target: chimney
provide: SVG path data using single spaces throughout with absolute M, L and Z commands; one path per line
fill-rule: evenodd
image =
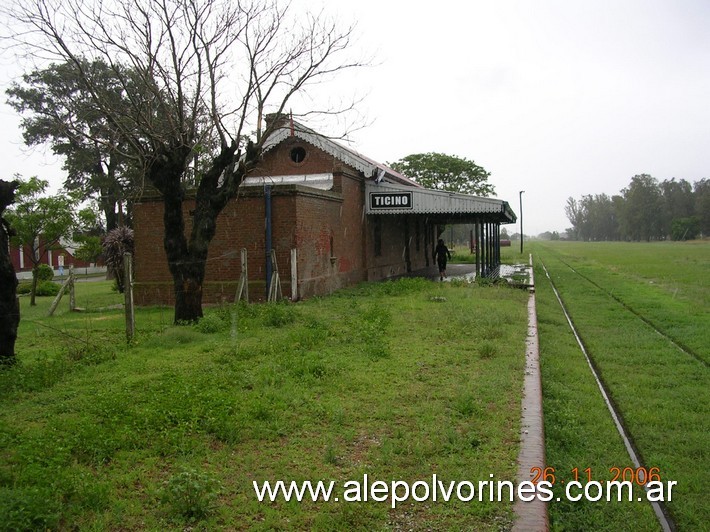
M 290 119 L 289 115 L 285 113 L 270 113 L 263 116 L 266 124 L 266 128 L 271 128 L 273 123 L 273 128 L 276 129 L 282 127 L 289 127 Z

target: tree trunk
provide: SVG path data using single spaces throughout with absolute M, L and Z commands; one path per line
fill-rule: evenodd
M 106 233 L 118 227 L 118 217 L 116 213 L 116 200 L 111 193 L 106 193 L 105 197 L 102 192 L 102 197 L 100 201 L 100 204 L 106 219 Z
M 227 180 L 232 184 L 228 186 L 218 184 L 220 177 L 239 157 L 236 153 L 236 145 L 224 147 L 220 155 L 213 162 L 209 170 L 202 175 L 196 191 L 195 206 L 192 212 L 192 227 L 189 239 L 185 233 L 185 215 L 183 209 L 185 194 L 181 180 L 191 150 L 178 148 L 168 151 L 157 159 L 148 177 L 161 193 L 163 198 L 164 246 L 174 284 L 175 304 L 175 324 L 196 322 L 203 316 L 202 307 L 203 285 L 209 246 L 216 232 L 216 219 L 234 193 L 245 172 L 245 167 L 240 167 L 238 179 L 232 173 Z M 247 152 L 250 163 L 258 159 L 258 151 Z
M 202 317 L 202 287 L 206 255 L 202 257 L 192 254 L 185 233 L 185 223 L 183 209 L 185 194 L 180 178 L 184 168 L 184 159 L 190 153 L 181 153 L 178 148 L 167 152 L 154 163 L 150 178 L 162 194 L 163 199 L 164 247 L 167 257 L 169 270 L 173 279 L 175 300 L 174 315 L 175 324 L 195 322 Z
M 32 280 L 31 293 L 30 306 L 36 306 L 36 294 L 38 282 L 39 264 L 34 264 L 32 271 Z
M 188 268 L 184 268 L 182 272 L 178 274 L 177 279 L 174 277 L 175 299 L 175 323 L 194 322 L 203 317 L 202 305 L 203 285 L 205 263 L 201 262 Z
M 175 299 L 174 318 L 175 323 L 196 322 L 203 316 L 202 305 L 203 287 L 208 247 L 212 238 L 200 237 L 196 243 L 194 236 L 188 244 L 187 238 L 184 231 L 184 222 L 181 197 L 178 204 L 177 199 L 169 195 L 164 195 L 164 223 L 165 233 L 164 246 L 168 259 L 168 266 L 173 278 Z M 201 223 L 196 214 L 193 218 L 194 225 Z
M 240 157 L 235 142 L 230 146 L 224 146 L 209 168 L 201 177 L 195 193 L 195 208 L 190 212 L 192 227 L 189 238 L 185 233 L 185 213 L 183 209 L 185 193 L 181 179 L 192 150 L 185 143 L 180 147 L 166 150 L 155 159 L 149 171 L 149 179 L 163 196 L 163 225 L 164 231 L 163 246 L 168 259 L 168 268 L 173 278 L 175 298 L 175 323 L 192 323 L 202 318 L 202 297 L 209 246 L 215 235 L 218 215 L 235 193 L 248 168 L 253 166 L 260 153 L 250 142 L 245 157 L 246 163 L 242 162 L 235 173 L 234 164 Z M 220 178 L 224 178 L 224 183 L 220 183 Z
M 16 288 L 18 283 L 13 265 L 9 255 L 9 238 L 11 234 L 11 229 L 2 218 L 3 211 L 14 201 L 14 191 L 17 186 L 16 182 L 8 183 L 0 179 L 0 317 L 0 366 L 6 366 L 14 364 L 16 360 L 14 351 L 20 317 L 19 303 L 16 293 Z

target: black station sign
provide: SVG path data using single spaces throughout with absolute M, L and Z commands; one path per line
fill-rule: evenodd
M 386 192 L 388 193 L 370 192 L 370 207 L 372 210 L 383 209 L 412 209 L 413 207 L 412 192 Z

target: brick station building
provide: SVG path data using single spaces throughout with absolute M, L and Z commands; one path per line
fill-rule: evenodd
M 264 147 L 262 162 L 241 185 L 239 193 L 219 215 L 216 234 L 210 246 L 203 291 L 203 302 L 210 303 L 234 300 L 242 270 L 240 251 L 246 248 L 249 296 L 252 301 L 265 300 L 271 271 L 271 262 L 266 243 L 270 239 L 284 296 L 294 299 L 327 294 L 337 289 L 363 281 L 381 280 L 425 268 L 433 264 L 432 254 L 443 225 L 451 223 L 476 223 L 476 270 L 479 275 L 495 275 L 500 261 L 499 225 L 516 221 L 515 215 L 506 201 L 425 189 L 405 176 L 301 125 L 285 123 L 270 136 Z M 174 301 L 172 280 L 163 247 L 162 202 L 159 198 L 145 198 L 136 204 L 134 210 L 135 250 L 135 299 L 138 304 L 170 304 Z M 187 201 L 186 212 L 192 207 Z

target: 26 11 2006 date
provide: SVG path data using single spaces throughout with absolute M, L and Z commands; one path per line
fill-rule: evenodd
M 661 482 L 661 476 L 659 468 L 655 467 L 648 468 L 644 467 L 621 467 L 613 466 L 608 469 L 611 479 L 604 479 L 613 482 L 628 482 L 635 483 L 641 486 L 645 485 L 650 482 Z M 591 482 L 597 480 L 594 476 L 590 467 L 583 469 L 576 467 L 571 469 L 569 478 L 561 478 L 554 467 L 533 467 L 530 471 L 532 482 L 536 484 L 542 481 L 547 482 L 553 485 L 558 482 L 563 483 L 567 481 L 582 482 Z

